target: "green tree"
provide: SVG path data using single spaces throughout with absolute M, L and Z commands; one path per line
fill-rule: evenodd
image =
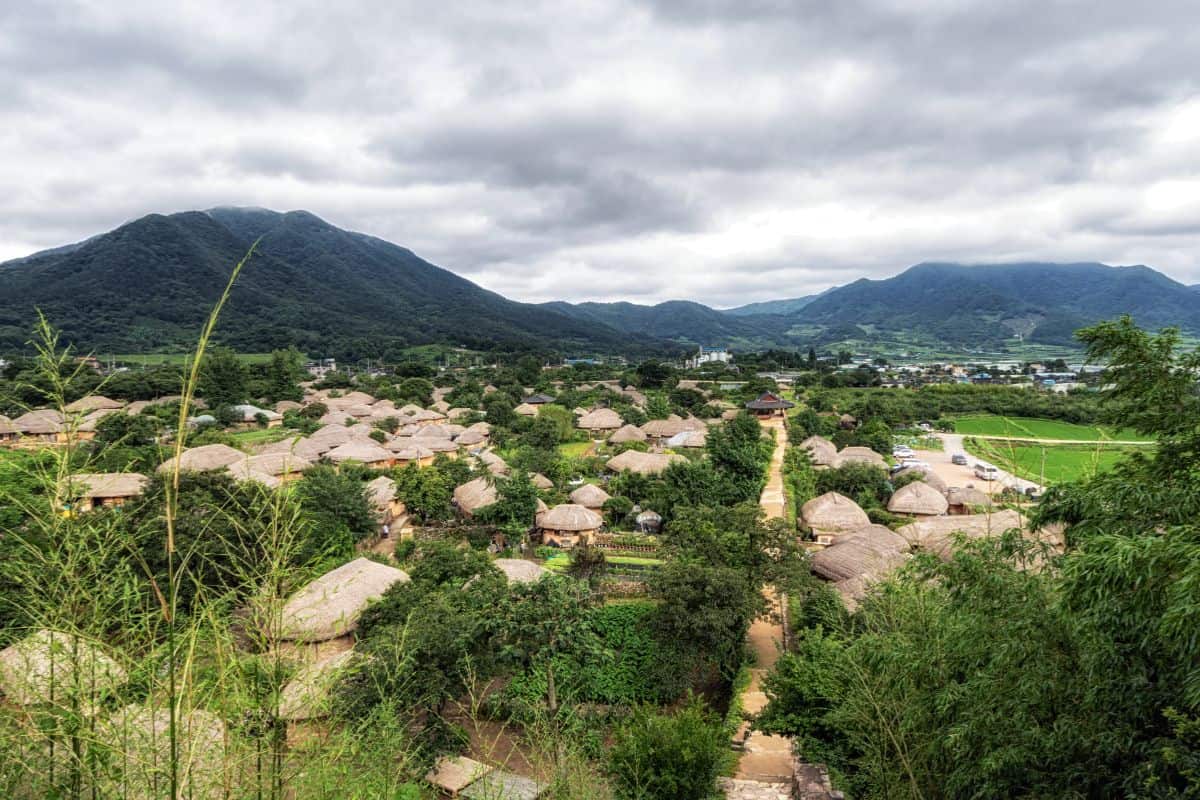
M 727 736 L 718 718 L 707 710 L 699 698 L 691 697 L 683 707 L 673 714 L 663 713 L 652 707 L 639 707 L 629 721 L 619 729 L 609 757 L 610 770 L 615 778 L 619 796 L 628 800 L 702 800 L 719 797 L 715 781 L 729 757 Z
M 272 403 L 284 400 L 300 401 L 304 394 L 298 383 L 307 377 L 303 367 L 303 355 L 292 346 L 285 350 L 276 350 L 271 353 L 271 359 L 266 370 L 266 396 Z
M 246 368 L 238 358 L 235 352 L 227 348 L 214 346 L 209 349 L 201 366 L 198 392 L 212 408 L 243 403 L 248 399 L 247 382 L 248 377 Z
M 302 479 L 296 482 L 294 491 L 306 520 L 314 532 L 313 540 L 318 546 L 331 548 L 336 552 L 344 554 L 351 552 L 353 543 L 372 536 L 378 531 L 379 521 L 368 496 L 366 486 L 359 473 L 344 468 L 340 471 L 332 466 L 317 465 L 306 471 Z

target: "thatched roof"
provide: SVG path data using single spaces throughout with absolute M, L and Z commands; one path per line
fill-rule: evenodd
M 440 453 L 456 452 L 460 449 L 458 443 L 450 439 L 438 438 L 434 439 L 420 440 L 415 438 L 411 441 L 417 442 L 435 453 Z
M 650 420 L 641 426 L 641 430 L 645 433 L 648 438 L 668 438 L 677 434 L 687 429 L 682 419 L 672 414 L 671 416 L 663 420 Z
M 356 418 L 368 418 L 374 415 L 374 407 L 367 404 L 356 404 L 345 408 L 345 413 Z
M 242 460 L 246 457 L 245 453 L 223 444 L 211 444 L 184 450 L 179 459 L 179 468 L 183 471 L 207 471 L 220 469 Z M 175 458 L 170 458 L 158 467 L 157 472 L 167 472 L 173 469 L 175 465 Z
M 815 531 L 844 532 L 862 528 L 871 524 L 866 512 L 852 500 L 835 492 L 828 492 L 805 503 L 800 510 L 803 523 Z
M 42 629 L 0 651 L 0 694 L 10 702 L 19 705 L 33 705 L 60 701 L 70 693 L 77 691 L 84 697 L 95 695 L 97 699 L 123 685 L 127 679 L 125 670 L 98 645 L 82 638 L 76 639 L 71 635 Z M 74 664 L 81 666 L 77 675 Z
M 585 430 L 616 430 L 622 426 L 623 420 L 617 412 L 608 408 L 601 408 L 589 412 L 583 415 L 575 425 L 579 428 Z
M 495 485 L 485 477 L 480 477 L 472 480 L 455 488 L 453 495 L 454 502 L 461 511 L 468 515 L 472 515 L 480 509 L 495 503 L 499 498 Z
M 141 800 L 162 797 L 164 776 L 168 770 L 172 754 L 170 735 L 171 715 L 166 705 L 154 708 L 130 704 L 102 722 L 97 732 L 98 738 L 122 756 L 119 763 L 123 771 L 113 796 Z M 225 748 L 228 736 L 224 722 L 213 713 L 200 709 L 179 709 L 175 715 L 176 751 L 178 758 L 179 796 L 194 800 L 215 800 L 226 797 L 225 780 L 227 766 Z
M 99 410 L 114 410 L 123 408 L 126 403 L 100 395 L 91 395 L 79 399 L 65 406 L 64 410 L 70 413 L 87 413 Z
M 896 550 L 900 552 L 908 552 L 911 548 L 909 542 L 901 535 L 883 525 L 871 524 L 864 527 L 838 534 L 832 537 L 831 545 L 859 537 L 877 549 L 883 548 Z
M 319 439 L 312 439 L 301 437 L 293 437 L 260 446 L 255 449 L 254 455 L 275 454 L 288 454 L 312 462 L 318 461 L 323 454 L 338 444 L 332 441 L 330 436 Z
M 72 484 L 82 491 L 81 496 L 86 499 L 126 498 L 138 496 L 142 493 L 149 480 L 145 475 L 134 473 L 82 473 L 72 476 Z
M 662 454 L 644 453 L 632 450 L 628 450 L 608 460 L 605 467 L 611 471 L 620 473 L 627 470 L 638 474 L 649 475 L 658 474 L 664 471 L 673 463 L 682 463 L 687 461 L 683 456 L 676 454 Z
M 281 400 L 275 404 L 274 409 L 275 413 L 283 414 L 288 411 L 297 411 L 302 409 L 303 405 L 299 402 L 288 400 Z
M 391 478 L 385 475 L 375 478 L 366 484 L 368 496 L 374 508 L 379 511 L 386 511 L 395 500 L 396 494 L 396 482 Z
M 550 489 L 554 487 L 554 483 L 547 477 L 541 473 L 533 473 L 530 477 L 532 482 L 537 489 Z
M 632 424 L 626 424 L 614 432 L 608 439 L 609 443 L 617 444 L 638 441 L 645 441 L 648 435 L 640 428 Z
M 590 509 L 600 509 L 606 501 L 610 499 L 610 495 L 602 489 L 594 484 L 584 483 L 569 494 L 569 498 L 572 503 L 580 505 Z
M 952 487 L 947 490 L 947 498 L 949 505 L 960 507 L 977 507 L 987 509 L 991 508 L 993 504 L 991 497 L 986 493 L 972 486 L 966 487 Z
M 276 476 L 302 472 L 312 466 L 310 461 L 292 452 L 263 453 L 247 457 L 244 461 L 230 465 L 230 470 L 237 472 L 249 470 Z
M 859 462 L 886 469 L 888 465 L 884 457 L 867 447 L 855 446 L 845 448 L 838 453 L 837 466 L 847 463 Z
M 430 409 L 444 415 L 448 413 L 451 407 L 449 403 L 443 400 L 437 400 L 431 405 Z
M 371 440 L 354 440 L 338 446 L 324 454 L 325 458 L 335 463 L 341 463 L 347 461 L 355 461 L 366 464 L 391 461 L 396 457 L 393 453 Z
M 332 690 L 357 658 L 357 654 L 352 648 L 303 666 L 281 690 L 279 698 L 279 717 L 288 721 L 296 721 L 326 717 L 333 711 L 330 705 Z
M 833 467 L 837 462 L 837 447 L 830 441 L 820 436 L 810 436 L 800 444 L 801 448 L 807 450 L 811 461 L 815 465 Z
M 480 463 L 484 464 L 487 470 L 494 475 L 507 475 L 511 469 L 500 456 L 489 450 L 480 453 L 476 456 Z
M 916 467 L 906 467 L 903 469 L 898 469 L 893 473 L 892 478 L 894 480 L 906 475 L 919 475 L 922 482 L 927 483 L 943 494 L 947 492 L 950 487 L 946 481 L 942 477 L 933 471 L 921 469 Z
M 282 485 L 282 481 L 277 477 L 257 470 L 241 468 L 244 462 L 240 462 L 226 469 L 234 480 L 241 482 L 253 482 L 272 490 L 277 489 Z
M 21 433 L 33 435 L 45 435 L 63 432 L 65 428 L 65 419 L 62 413 L 55 409 L 37 409 L 26 412 L 13 420 L 13 424 Z
M 422 426 L 412 433 L 412 438 L 417 439 L 451 439 L 455 433 L 450 430 L 448 425 L 440 424 L 429 424 L 431 425 Z
M 468 432 L 473 431 L 478 432 L 486 436 L 490 435 L 492 428 L 491 424 L 485 421 L 479 421 L 467 427 Z
M 935 516 L 947 513 L 948 504 L 946 498 L 942 493 L 933 487 L 921 481 L 915 481 L 904 486 L 892 494 L 887 506 L 888 511 L 899 514 L 905 514 Z
M 521 403 L 513 410 L 516 414 L 524 416 L 535 416 L 538 412 L 538 407 L 539 406 L 527 403 Z
M 293 595 L 284 605 L 281 614 L 282 638 L 308 642 L 322 641 L 338 637 L 355 630 L 359 616 L 369 603 L 377 599 L 395 583 L 409 581 L 409 576 L 401 570 L 363 558 L 358 558 L 331 571 L 313 581 Z
M 230 407 L 230 410 L 234 413 L 244 422 L 255 422 L 260 415 L 269 420 L 277 420 L 281 419 L 281 415 L 268 409 L 264 409 L 250 404 L 238 404 Z
M 337 408 L 343 410 L 355 405 L 369 405 L 375 403 L 375 398 L 369 394 L 361 391 L 352 391 L 339 397 L 326 397 L 324 400 L 325 405 L 330 408 Z
M 702 448 L 706 446 L 707 440 L 707 430 L 685 430 L 667 439 L 665 443 L 667 447 L 676 448 Z
M 873 540 L 866 537 L 849 537 L 811 555 L 811 568 L 813 573 L 826 580 L 837 582 L 861 576 L 881 576 L 893 570 L 904 563 L 907 558 L 906 554 L 888 546 L 877 546 Z
M 459 445 L 467 447 L 483 444 L 487 438 L 485 435 L 477 431 L 467 430 L 455 438 L 455 442 Z
M 544 576 L 551 574 L 548 570 L 533 562 L 521 559 L 499 558 L 492 562 L 506 577 L 510 583 L 535 583 Z
M 9 417 L 0 414 L 0 435 L 14 434 L 19 432 L 18 428 Z
M 897 529 L 897 533 L 903 536 L 915 547 L 932 550 L 940 550 L 957 533 L 962 533 L 968 538 L 980 538 L 990 536 L 998 536 L 1011 528 L 1025 528 L 1024 521 L 1018 512 L 1010 510 L 1003 510 L 989 514 L 983 514 L 935 517 L 918 520 Z
M 541 528 L 558 531 L 590 531 L 599 529 L 603 523 L 601 516 L 595 512 L 581 505 L 570 503 L 557 505 L 542 515 L 538 523 Z
M 430 458 L 435 455 L 432 449 L 409 443 L 409 440 L 401 439 L 395 439 L 387 443 L 387 449 L 393 453 L 395 460 L 399 461 L 412 462 Z
M 454 420 L 461 419 L 468 416 L 473 413 L 473 410 L 465 407 L 450 407 L 445 413 L 448 419 Z

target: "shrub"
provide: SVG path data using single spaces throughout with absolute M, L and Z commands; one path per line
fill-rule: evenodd
M 716 779 L 728 755 L 728 747 L 721 724 L 704 706 L 699 698 L 691 698 L 685 706 L 673 716 L 660 713 L 650 708 L 641 708 L 619 732 L 610 755 L 610 768 L 620 797 L 630 800 L 700 800 L 717 796 Z

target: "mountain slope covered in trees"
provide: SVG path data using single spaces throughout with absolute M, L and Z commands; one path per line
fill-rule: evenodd
M 168 215 L 151 214 L 89 240 L 0 265 L 0 349 L 18 349 L 28 338 L 38 308 L 79 348 L 111 352 L 148 352 L 186 349 L 193 344 L 203 320 L 226 285 L 230 270 L 260 236 L 258 251 L 243 271 L 222 318 L 217 338 L 241 350 L 260 351 L 291 345 L 313 354 L 347 357 L 385 357 L 403 347 L 438 342 L 488 350 L 536 350 L 563 352 L 662 353 L 671 345 L 645 339 L 633 341 L 614 329 L 539 306 L 509 301 L 384 240 L 336 228 L 310 213 L 228 208 Z

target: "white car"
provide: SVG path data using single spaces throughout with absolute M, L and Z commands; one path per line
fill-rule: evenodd
M 919 469 L 927 472 L 932 469 L 929 463 L 918 459 L 908 458 L 909 459 L 904 459 L 900 462 L 902 467 L 908 469 Z
M 910 458 L 914 455 L 914 451 L 910 448 L 906 446 L 901 446 L 893 449 L 892 453 L 894 457 L 901 458 Z

